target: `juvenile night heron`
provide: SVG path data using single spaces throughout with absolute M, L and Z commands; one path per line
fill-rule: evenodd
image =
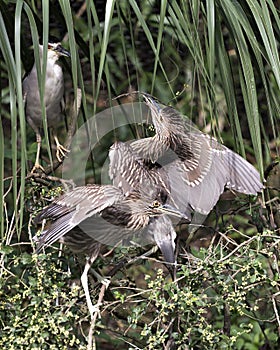
M 215 205 L 225 188 L 241 193 L 256 195 L 263 188 L 258 171 L 247 161 L 237 154 L 221 144 L 213 138 L 199 131 L 178 112 L 172 107 L 160 105 L 153 97 L 145 93 L 141 93 L 147 106 L 151 110 L 152 121 L 155 128 L 155 136 L 134 141 L 131 145 L 132 148 L 139 156 L 152 162 L 166 162 L 166 158 L 170 157 L 164 168 L 168 175 L 171 194 L 170 196 L 177 205 L 181 212 L 183 210 L 190 220 L 192 212 L 196 212 L 206 216 Z M 169 152 L 169 156 L 165 155 Z
M 56 154 L 57 159 L 61 162 L 68 150 L 63 147 L 59 142 L 55 129 L 61 118 L 62 111 L 64 110 L 64 99 L 63 101 L 64 87 L 63 72 L 61 67 L 58 63 L 59 58 L 62 56 L 70 57 L 69 52 L 62 47 L 60 43 L 48 43 L 47 60 L 45 81 L 44 102 L 46 113 L 47 125 L 54 128 L 54 139 L 57 147 Z M 34 164 L 33 171 L 39 168 L 43 169 L 39 162 L 41 145 L 42 140 L 41 138 L 40 129 L 43 125 L 42 114 L 42 109 L 38 84 L 38 79 L 36 65 L 35 62 L 30 74 L 23 80 L 23 93 L 25 102 L 26 116 L 28 122 L 36 134 L 37 150 L 35 165 Z M 39 51 L 41 64 L 42 66 L 43 46 L 39 44 Z
M 166 261 L 170 263 L 175 263 L 174 248 L 174 240 L 176 236 L 174 229 L 168 215 L 179 217 L 183 215 L 177 210 L 165 204 L 168 193 L 168 189 L 159 177 L 147 170 L 139 157 L 135 156 L 128 144 L 118 142 L 111 147 L 109 155 L 110 159 L 110 175 L 114 185 L 91 185 L 78 187 L 64 194 L 47 207 L 35 218 L 35 222 L 40 223 L 45 219 L 51 220 L 51 224 L 42 233 L 37 246 L 37 252 L 61 239 L 75 251 L 83 252 L 90 255 L 81 278 L 91 316 L 95 310 L 91 302 L 88 286 L 87 275 L 89 268 L 98 255 L 104 244 L 115 245 L 130 235 L 138 232 L 141 236 L 141 230 L 146 229 L 145 237 L 151 242 L 156 243 L 161 250 Z M 85 223 L 81 227 L 85 231 L 70 231 L 81 223 Z M 100 216 L 104 225 L 100 225 Z M 96 224 L 93 220 L 98 219 Z

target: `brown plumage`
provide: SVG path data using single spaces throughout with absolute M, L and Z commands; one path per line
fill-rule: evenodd
M 180 115 L 174 108 L 160 105 L 154 98 L 147 94 L 143 93 L 143 97 L 151 112 L 152 120 L 156 132 L 154 137 L 137 140 L 130 145 L 136 153 L 142 158 L 164 165 L 164 169 L 167 175 L 171 193 L 169 197 L 176 203 L 180 210 L 185 212 L 188 217 L 191 218 L 191 212 L 197 212 L 206 216 L 215 205 L 224 189 L 227 188 L 237 192 L 255 195 L 262 190 L 263 186 L 260 180 L 260 176 L 257 170 L 248 162 L 239 155 L 222 145 L 214 139 L 196 129 L 193 125 Z
M 149 172 L 139 157 L 135 156 L 128 144 L 116 143 L 110 148 L 110 176 L 113 181 L 113 185 L 92 185 L 77 187 L 56 199 L 35 218 L 35 223 L 40 223 L 45 219 L 50 221 L 50 225 L 44 230 L 38 241 L 37 252 L 59 240 L 68 245 L 75 251 L 82 252 L 90 255 L 82 277 L 82 281 L 86 296 L 89 309 L 92 315 L 95 309 L 92 304 L 89 295 L 87 277 L 87 273 L 92 263 L 98 255 L 104 244 L 114 246 L 120 243 L 125 237 L 128 241 L 135 234 L 141 237 L 141 244 L 148 243 L 156 243 L 161 250 L 166 261 L 170 263 L 175 263 L 174 251 L 175 247 L 174 242 L 176 235 L 170 220 L 165 214 L 181 217 L 181 213 L 165 204 L 168 194 L 168 188 L 156 172 Z M 78 224 L 82 230 L 73 230 Z M 157 222 L 161 217 L 165 218 Z M 141 231 L 146 228 L 145 232 Z
M 111 147 L 109 155 L 110 159 L 110 169 L 109 173 L 114 185 L 92 185 L 77 187 L 56 199 L 35 218 L 35 223 L 41 223 L 44 219 L 51 220 L 50 226 L 42 233 L 37 246 L 37 252 L 53 243 L 64 237 L 64 243 L 68 239 L 64 236 L 76 226 L 80 224 L 87 235 L 96 240 L 108 245 L 115 245 L 128 235 L 144 228 L 149 224 L 150 218 L 160 216 L 166 213 L 172 215 L 181 216 L 179 212 L 165 206 L 168 194 L 168 187 L 158 174 L 154 171 L 149 171 L 138 157 L 134 155 L 129 145 L 118 142 Z M 81 250 L 81 243 L 77 242 Z

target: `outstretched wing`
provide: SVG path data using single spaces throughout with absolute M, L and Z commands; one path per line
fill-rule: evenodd
M 262 190 L 263 186 L 260 180 L 260 175 L 253 166 L 240 156 L 219 143 L 215 139 L 208 136 L 199 131 L 192 123 L 173 108 L 168 106 L 162 106 L 150 96 L 144 96 L 145 102 L 151 111 L 152 117 L 156 130 L 156 136 L 146 139 L 145 149 L 153 151 L 156 157 L 168 145 L 169 151 L 161 155 L 160 163 L 166 163 L 164 169 L 168 175 L 171 195 L 169 196 L 178 206 L 181 211 L 190 207 L 195 211 L 205 215 L 209 213 L 218 200 L 225 187 L 229 188 L 242 193 L 255 195 Z M 173 152 L 173 159 L 167 154 Z M 141 145 L 139 143 L 136 148 Z
M 75 188 L 54 201 L 53 203 L 44 209 L 42 211 L 35 219 L 35 223 L 40 223 L 44 219 L 51 220 L 53 221 L 47 229 L 42 233 L 36 250 L 39 251 L 44 247 L 49 246 L 62 237 L 73 228 L 83 221 L 96 214 L 101 213 L 104 209 L 109 207 L 118 202 L 122 197 L 122 193 L 118 188 L 108 185 L 104 186 L 92 185 Z
M 205 215 L 207 215 L 216 204 L 220 196 L 224 191 L 225 187 L 241 193 L 256 195 L 263 188 L 258 171 L 248 162 L 240 156 L 229 149 L 223 146 L 213 139 L 203 134 L 196 133 L 182 138 L 182 143 L 190 143 L 195 142 L 201 146 L 195 148 L 200 152 L 196 152 L 193 158 L 183 158 L 175 160 L 167 166 L 166 171 L 169 177 L 170 188 L 171 196 L 176 204 L 177 202 L 181 211 L 184 206 L 190 206 L 193 210 Z

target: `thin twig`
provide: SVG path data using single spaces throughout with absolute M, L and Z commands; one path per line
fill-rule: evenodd
M 276 303 L 275 298 L 279 293 L 278 293 L 272 296 L 272 302 L 274 311 L 278 325 L 278 333 L 280 336 L 280 320 L 278 311 Z

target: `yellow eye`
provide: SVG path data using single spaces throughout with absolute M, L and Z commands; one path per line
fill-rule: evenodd
M 154 201 L 153 203 L 153 207 L 156 208 L 158 208 L 160 206 L 160 202 L 158 201 Z

